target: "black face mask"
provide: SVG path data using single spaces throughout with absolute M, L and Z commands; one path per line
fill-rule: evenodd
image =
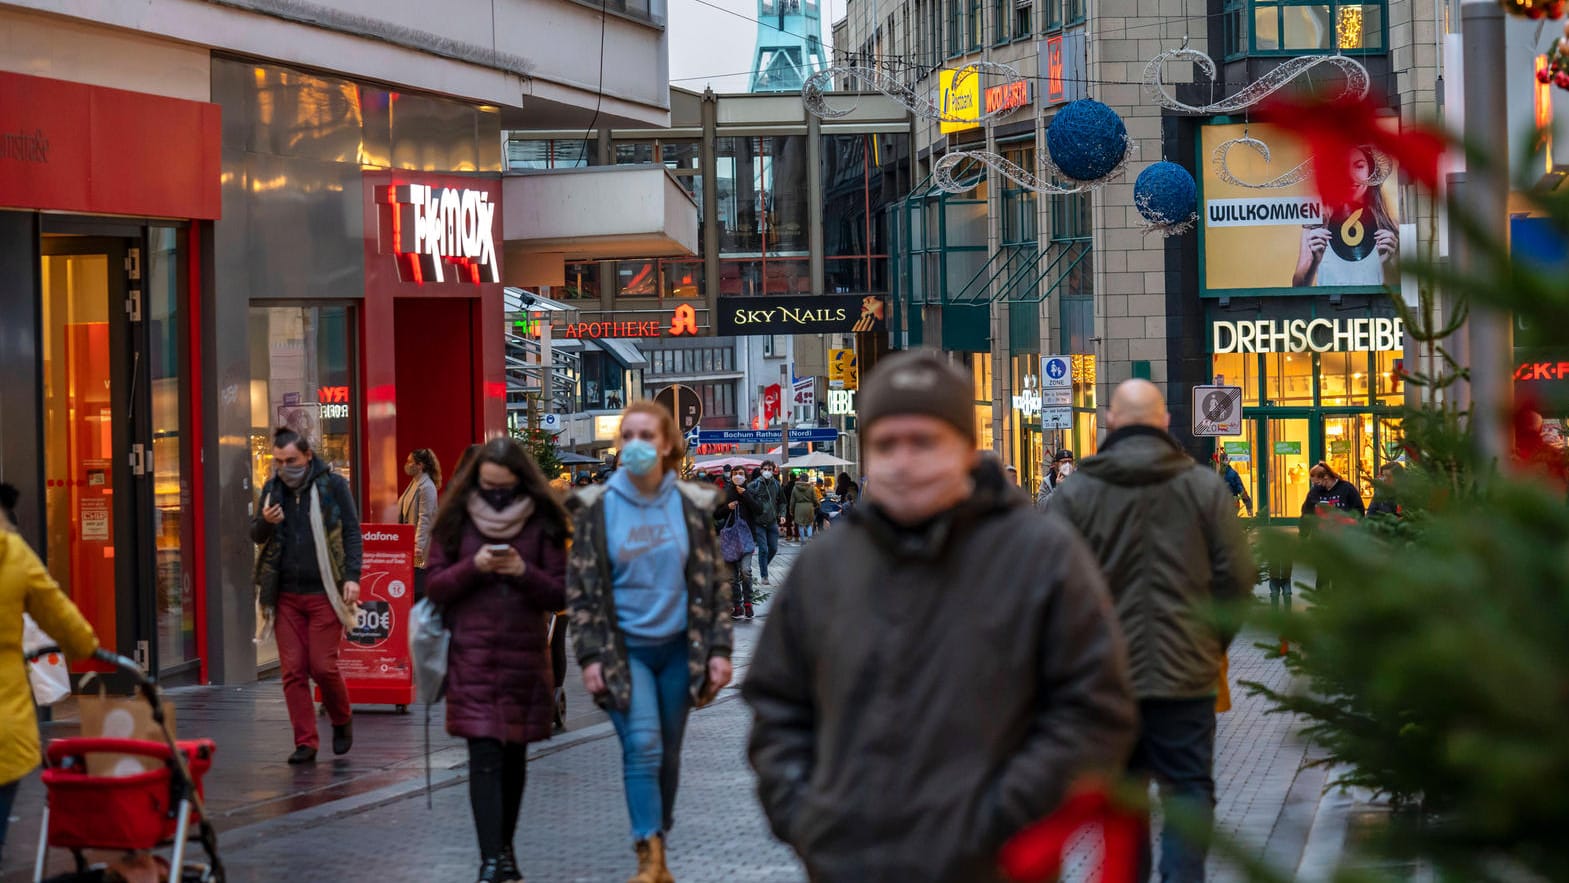
M 514 486 L 505 488 L 478 489 L 478 494 L 493 510 L 502 511 L 512 504 L 518 495 L 518 488 Z

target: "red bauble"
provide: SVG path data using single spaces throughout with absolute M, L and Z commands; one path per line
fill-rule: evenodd
M 1553 78 L 1554 83 L 1560 88 L 1569 90 L 1569 72 L 1563 71 L 1559 71 Z
M 1552 78 L 1552 72 L 1545 68 L 1537 70 L 1536 74 L 1538 82 L 1544 84 L 1551 82 Z

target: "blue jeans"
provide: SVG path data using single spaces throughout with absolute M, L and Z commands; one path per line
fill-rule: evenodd
M 0 786 L 0 850 L 3 850 L 11 811 L 21 780 L 20 779 Z
M 764 580 L 768 579 L 770 562 L 778 555 L 779 531 L 777 520 L 767 520 L 753 526 L 754 539 L 757 549 L 759 576 Z
M 1156 779 L 1168 820 L 1174 812 L 1181 812 L 1205 830 L 1205 840 L 1197 842 L 1177 835 L 1168 823 L 1162 834 L 1158 878 L 1162 883 L 1204 883 L 1208 831 L 1212 827 L 1215 802 L 1213 759 L 1216 732 L 1215 699 L 1209 698 L 1175 700 L 1146 699 L 1139 702 L 1141 727 L 1129 767 L 1135 777 Z M 1141 845 L 1139 859 L 1140 881 L 1149 880 L 1152 861 L 1150 844 L 1147 837 Z
M 658 645 L 628 645 L 628 665 L 631 681 L 630 707 L 627 711 L 611 710 L 609 714 L 622 744 L 624 786 L 634 841 L 641 841 L 673 827 L 673 810 L 679 779 L 681 747 L 690 706 L 687 641 L 684 635 Z

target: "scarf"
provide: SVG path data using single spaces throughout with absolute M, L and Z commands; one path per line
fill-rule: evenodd
M 508 541 L 516 538 L 533 513 L 535 506 L 533 499 L 527 496 L 520 498 L 504 509 L 499 511 L 495 510 L 477 494 L 470 494 L 467 504 L 467 509 L 470 519 L 482 535 L 488 539 Z

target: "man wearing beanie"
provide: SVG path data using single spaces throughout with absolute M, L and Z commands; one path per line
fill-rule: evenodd
M 774 604 L 741 692 L 755 714 L 749 749 L 765 811 L 776 835 L 796 849 L 814 883 L 897 880 L 912 883 L 984 883 L 998 880 L 997 851 L 1014 833 L 1050 813 L 1079 776 L 1121 770 L 1133 745 L 1136 715 L 1123 642 L 1099 569 L 1088 549 L 1067 525 L 1031 511 L 1026 496 L 1008 485 L 997 462 L 976 450 L 971 379 L 934 353 L 910 352 L 886 357 L 866 379 L 859 398 L 867 493 L 845 522 L 801 552 Z

